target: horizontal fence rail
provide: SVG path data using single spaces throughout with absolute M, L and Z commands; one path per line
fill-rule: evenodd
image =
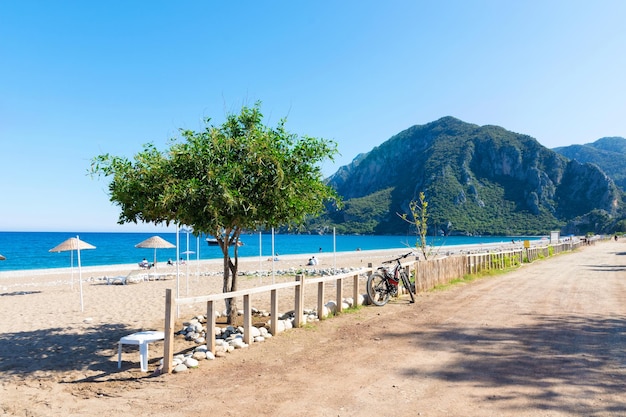
M 206 319 L 207 349 L 215 354 L 216 348 L 215 334 L 216 326 L 216 302 L 222 302 L 228 299 L 243 298 L 243 337 L 245 343 L 249 343 L 252 325 L 252 312 L 250 296 L 257 294 L 270 294 L 270 333 L 276 335 L 278 331 L 278 290 L 292 289 L 294 297 L 294 328 L 303 325 L 304 297 L 305 286 L 317 285 L 317 312 L 319 320 L 324 319 L 325 283 L 336 283 L 337 312 L 342 312 L 344 280 L 352 280 L 352 295 L 355 305 L 361 294 L 359 290 L 361 278 L 365 278 L 376 270 L 370 262 L 368 267 L 346 273 L 323 277 L 309 278 L 302 274 L 296 275 L 294 281 L 279 283 L 230 292 L 183 298 L 174 298 L 171 288 L 166 290 L 165 320 L 164 330 L 165 336 L 163 366 L 163 372 L 168 373 L 172 371 L 175 312 L 178 306 L 206 303 Z M 594 238 L 583 240 L 571 240 L 555 244 L 538 245 L 525 248 L 478 253 L 458 254 L 427 260 L 415 260 L 402 263 L 409 277 L 414 280 L 416 293 L 424 292 L 468 275 L 477 274 L 492 270 L 504 270 L 578 248 L 595 242 Z

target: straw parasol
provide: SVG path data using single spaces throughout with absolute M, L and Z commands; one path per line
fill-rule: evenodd
M 139 248 L 154 248 L 154 266 L 156 267 L 157 263 L 157 259 L 156 254 L 157 249 L 175 248 L 176 246 L 172 244 L 164 239 L 158 236 L 153 236 L 141 242 L 134 247 Z
M 72 283 L 73 287 L 73 251 L 76 250 L 77 252 L 77 260 L 79 272 L 80 298 L 81 308 L 81 312 L 84 311 L 83 297 L 82 284 L 82 274 L 81 265 L 80 250 L 91 249 L 95 249 L 95 246 L 88 243 L 80 240 L 78 236 L 76 238 L 72 238 L 68 239 L 55 247 L 49 250 L 49 252 L 57 252 L 70 251 L 71 253 Z

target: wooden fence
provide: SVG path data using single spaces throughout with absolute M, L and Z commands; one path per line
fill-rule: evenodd
M 222 302 L 227 299 L 243 298 L 243 341 L 249 344 L 252 325 L 252 312 L 250 297 L 256 294 L 270 294 L 270 333 L 276 336 L 278 329 L 278 290 L 293 289 L 294 293 L 295 328 L 303 325 L 304 296 L 305 286 L 315 285 L 317 289 L 317 310 L 319 319 L 324 319 L 323 312 L 326 299 L 324 283 L 336 282 L 336 296 L 337 313 L 342 311 L 344 281 L 352 280 L 352 297 L 355 304 L 361 295 L 360 282 L 366 283 L 367 276 L 376 271 L 369 263 L 367 268 L 362 268 L 356 271 L 326 277 L 308 278 L 303 275 L 296 275 L 295 281 L 279 283 L 232 292 L 174 299 L 171 288 L 166 290 L 165 320 L 164 331 L 165 335 L 163 372 L 168 373 L 172 371 L 175 312 L 177 306 L 206 303 L 206 329 L 207 349 L 215 354 L 216 302 Z M 408 275 L 415 279 L 416 292 L 423 292 L 463 277 L 468 274 L 475 274 L 494 269 L 504 269 L 554 255 L 566 251 L 570 251 L 590 242 L 571 241 L 552 245 L 537 246 L 504 251 L 456 255 L 424 261 L 410 261 L 402 264 Z

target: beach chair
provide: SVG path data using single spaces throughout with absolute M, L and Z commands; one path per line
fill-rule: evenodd
M 144 279 L 140 274 L 141 271 L 133 270 L 128 275 L 124 276 L 105 277 L 106 281 L 107 281 L 107 285 L 117 284 L 126 285 L 130 283 L 137 283 L 143 281 Z
M 105 276 L 106 282 L 107 280 L 107 285 L 111 285 L 116 284 L 126 285 L 127 283 L 127 276 L 119 276 L 111 277 Z

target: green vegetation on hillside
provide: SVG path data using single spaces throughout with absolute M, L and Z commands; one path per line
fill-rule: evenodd
M 544 147 L 531 137 L 511 132 L 496 126 L 481 126 L 465 123 L 449 116 L 428 124 L 412 127 L 399 133 L 368 153 L 360 155 L 352 164 L 343 167 L 328 181 L 344 199 L 345 206 L 342 210 L 332 209 L 323 216 L 312 221 L 311 225 L 334 227 L 340 233 L 381 234 L 411 234 L 410 226 L 396 214 L 410 212 L 410 202 L 417 199 L 418 190 L 424 190 L 429 206 L 429 234 L 514 235 L 529 235 L 546 234 L 553 229 L 577 233 L 582 230 L 612 233 L 620 223 L 622 206 L 622 193 L 596 165 L 576 163 Z M 599 221 L 599 216 L 590 213 L 605 213 L 606 217 Z

